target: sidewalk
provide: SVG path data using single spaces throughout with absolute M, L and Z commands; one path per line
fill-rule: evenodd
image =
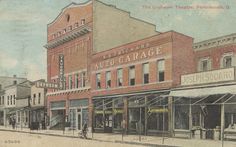
M 95 133 L 88 133 L 88 137 L 95 141 L 109 142 L 120 143 L 130 144 L 147 146 L 164 147 L 172 147 L 176 146 L 191 147 L 206 147 L 204 146 L 211 147 L 222 147 L 222 143 L 221 141 L 211 140 L 189 139 L 169 138 L 165 138 L 153 136 L 141 136 L 141 141 L 139 141 L 139 136 L 137 135 L 124 135 L 122 141 L 122 136 L 121 134 L 117 134 Z M 11 128 L 4 127 L 0 127 L 0 131 L 8 131 L 26 133 L 55 136 L 67 137 L 71 137 L 78 138 L 78 131 L 71 131 L 73 130 L 63 132 L 62 130 L 31 130 L 27 128 L 18 128 L 14 130 Z M 228 141 L 224 141 L 223 147 L 236 147 L 236 142 Z

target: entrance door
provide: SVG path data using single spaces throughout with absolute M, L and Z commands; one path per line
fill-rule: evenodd
M 107 133 L 111 133 L 112 131 L 112 114 L 105 114 L 105 125 L 104 132 Z

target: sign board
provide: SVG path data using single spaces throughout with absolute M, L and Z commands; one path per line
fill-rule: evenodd
M 53 89 L 60 89 L 59 84 L 57 83 L 52 83 L 41 81 L 37 81 L 36 83 L 36 87 L 40 88 Z
M 148 111 L 148 113 L 163 113 L 168 112 L 168 109 L 166 108 L 149 108 Z
M 64 89 L 64 79 L 65 81 L 64 76 L 64 56 L 65 55 L 61 54 L 59 56 L 59 81 L 61 89 Z
M 204 84 L 213 83 L 219 82 L 230 81 L 235 79 L 234 72 L 234 68 L 226 68 L 228 69 L 224 69 L 209 71 L 203 72 L 191 74 L 181 76 L 181 85 L 185 86 L 188 85 Z

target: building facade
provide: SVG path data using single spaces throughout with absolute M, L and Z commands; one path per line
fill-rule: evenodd
M 30 128 L 33 129 L 46 129 L 46 119 L 47 121 L 46 114 L 47 110 L 46 109 L 47 104 L 46 95 L 46 89 L 44 88 L 37 87 L 36 83 L 39 81 L 41 82 L 45 82 L 45 80 L 40 80 L 32 82 L 31 89 L 30 109 Z
M 79 130 L 86 121 L 94 132 L 125 132 L 129 134 L 157 135 L 164 134 L 169 136 L 208 139 L 222 139 L 235 132 L 234 128 L 236 119 L 235 100 L 235 46 L 236 38 L 234 34 L 216 38 L 193 44 L 193 38 L 189 36 L 173 31 L 163 32 L 158 32 L 153 24 L 134 18 L 127 12 L 110 5 L 105 4 L 97 0 L 93 0 L 82 4 L 73 3 L 63 9 L 59 15 L 48 27 L 47 57 L 48 82 L 60 84 L 62 89 L 47 91 L 47 106 L 50 127 L 62 129 L 66 127 Z

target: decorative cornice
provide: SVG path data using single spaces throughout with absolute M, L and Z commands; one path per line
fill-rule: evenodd
M 236 44 L 236 33 L 232 34 L 220 37 L 215 38 L 208 40 L 203 41 L 201 42 L 195 43 L 193 44 L 193 48 L 195 51 L 207 49 L 221 46 L 233 44 Z
M 53 40 L 48 42 L 44 47 L 48 49 L 54 48 L 67 42 L 77 38 L 86 34 L 90 32 L 91 32 L 92 29 L 88 26 L 86 25 L 84 25 L 80 27 L 76 29 L 75 29 L 68 33 L 57 38 Z

